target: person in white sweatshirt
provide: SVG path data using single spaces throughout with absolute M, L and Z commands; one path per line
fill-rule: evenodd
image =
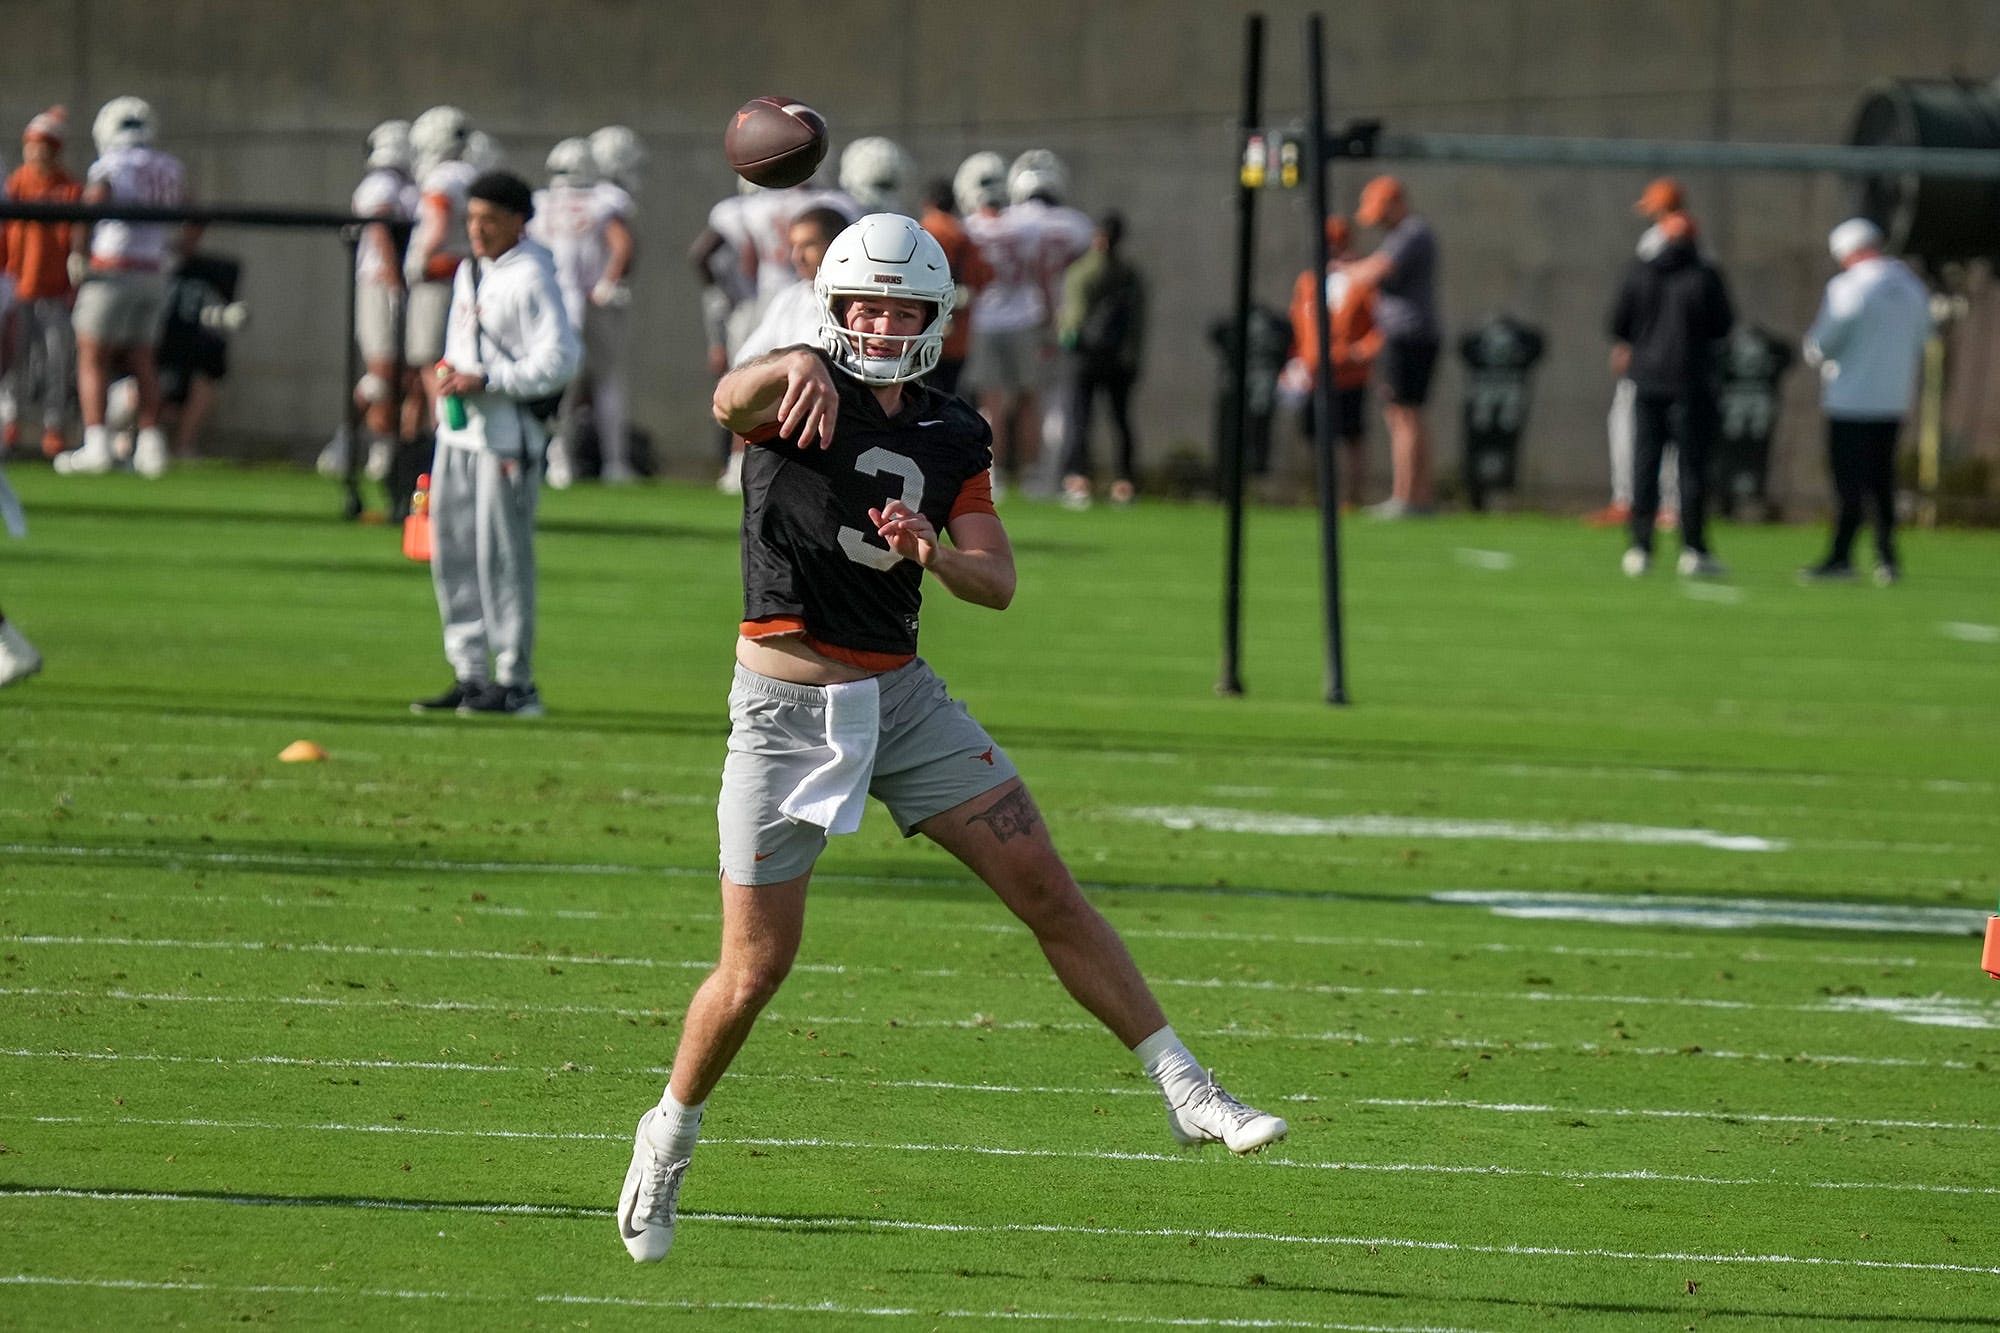
M 467 229 L 475 262 L 460 265 L 455 276 L 443 357 L 434 370 L 439 400 L 437 444 L 431 475 L 432 572 L 443 626 L 444 650 L 455 680 L 441 695 L 412 703 L 413 711 L 539 717 L 544 709 L 532 673 L 536 580 L 533 534 L 550 419 L 580 363 L 580 341 L 568 318 L 550 251 L 523 234 L 533 210 L 531 187 L 512 173 L 492 170 L 473 181 L 468 192 Z
M 1830 548 L 1824 560 L 1800 571 L 1806 582 L 1852 580 L 1851 548 L 1868 512 L 1874 517 L 1877 555 L 1875 582 L 1886 587 L 1901 577 L 1895 546 L 1895 449 L 1900 428 L 1912 404 L 1931 323 L 1928 289 L 1906 264 L 1883 253 L 1884 235 L 1873 222 L 1858 217 L 1839 224 L 1829 235 L 1829 250 L 1841 270 L 1828 282 L 1822 304 L 1804 339 L 1804 359 L 1820 371 L 1830 467 L 1838 501 Z

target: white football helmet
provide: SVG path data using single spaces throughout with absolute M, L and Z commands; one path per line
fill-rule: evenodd
M 503 168 L 507 160 L 506 152 L 496 139 L 482 131 L 474 129 L 468 133 L 463 155 L 464 160 L 476 170 L 483 173 Z
M 597 178 L 597 168 L 588 139 L 574 136 L 560 141 L 551 149 L 545 164 L 552 183 L 581 187 L 593 184 Z
M 1044 149 L 1031 149 L 1018 156 L 1008 171 L 1008 192 L 1011 202 L 1020 203 L 1039 195 L 1058 205 L 1066 201 L 1069 185 L 1067 171 L 1060 159 L 1051 151 Z
M 873 213 L 850 225 L 828 246 L 813 286 L 822 310 L 821 341 L 836 367 L 867 384 L 881 386 L 913 380 L 929 372 L 938 362 L 955 300 L 955 287 L 946 256 L 937 241 L 914 220 L 899 214 Z M 862 335 L 847 329 L 842 314 L 848 299 L 885 297 L 930 302 L 937 312 L 921 332 L 913 335 Z M 869 355 L 870 344 L 893 348 L 892 355 Z
M 859 138 L 847 146 L 839 160 L 838 185 L 869 212 L 904 212 L 908 182 L 914 173 L 914 162 L 896 142 L 878 136 Z
M 441 105 L 429 109 L 419 115 L 410 128 L 411 145 L 417 157 L 428 162 L 439 162 L 461 158 L 464 154 L 470 133 L 470 126 L 464 112 L 453 106 Z
M 639 171 L 646 159 L 646 153 L 637 136 L 630 128 L 620 125 L 601 127 L 589 136 L 589 143 L 600 176 L 630 191 L 637 189 Z
M 983 206 L 1001 207 L 1007 203 L 1007 169 L 1005 161 L 997 152 L 985 151 L 972 154 L 960 165 L 954 178 L 954 193 L 961 213 L 972 214 Z
M 392 119 L 381 123 L 372 130 L 367 139 L 367 165 L 371 168 L 409 172 L 413 161 L 410 121 Z
M 147 102 L 135 96 L 121 96 L 110 99 L 100 110 L 93 124 L 93 138 L 100 154 L 119 148 L 144 145 L 152 142 L 156 131 L 156 114 Z

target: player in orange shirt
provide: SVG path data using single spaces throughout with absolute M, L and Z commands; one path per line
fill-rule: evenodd
M 5 271 L 14 288 L 16 303 L 0 336 L 0 429 L 7 450 L 19 444 L 21 412 L 38 386 L 43 426 L 41 443 L 44 454 L 52 457 L 65 447 L 64 424 L 73 369 L 73 337 L 69 316 L 75 293 L 67 268 L 71 239 L 70 223 L 13 220 L 4 225 Z M 69 203 L 79 198 L 81 187 L 60 162 L 68 117 L 58 105 L 31 118 L 23 136 L 23 165 L 6 180 L 5 195 L 10 203 Z
M 992 269 L 954 210 L 954 193 L 951 181 L 941 178 L 930 186 L 919 223 L 944 250 L 958 289 L 954 316 L 945 338 L 938 364 L 924 382 L 947 395 L 955 395 L 970 341 L 972 326 L 971 313 L 972 297 L 992 279 Z
M 1342 454 L 1339 471 L 1344 505 L 1351 508 L 1360 502 L 1365 476 L 1364 410 L 1367 384 L 1384 338 L 1374 320 L 1375 289 L 1350 270 L 1351 229 L 1345 217 L 1331 214 L 1324 224 L 1330 262 L 1322 285 L 1310 270 L 1298 274 L 1290 306 L 1295 356 L 1283 371 L 1289 389 L 1310 395 L 1318 367 L 1318 327 L 1315 307 L 1316 289 L 1323 290 L 1328 309 L 1331 347 L 1329 361 L 1333 371 L 1333 419 Z

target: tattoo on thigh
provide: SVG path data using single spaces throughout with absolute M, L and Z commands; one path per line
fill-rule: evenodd
M 1017 835 L 1029 833 L 1040 823 L 1040 816 L 1025 786 L 1021 786 L 995 802 L 985 810 L 968 818 L 967 825 L 984 823 L 990 827 L 998 841 L 1003 843 Z

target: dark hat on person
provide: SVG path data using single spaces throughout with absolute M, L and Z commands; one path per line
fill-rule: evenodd
M 475 178 L 468 189 L 468 198 L 485 201 L 519 215 L 525 220 L 532 217 L 534 213 L 532 188 L 522 178 L 508 171 L 496 170 L 483 173 Z

